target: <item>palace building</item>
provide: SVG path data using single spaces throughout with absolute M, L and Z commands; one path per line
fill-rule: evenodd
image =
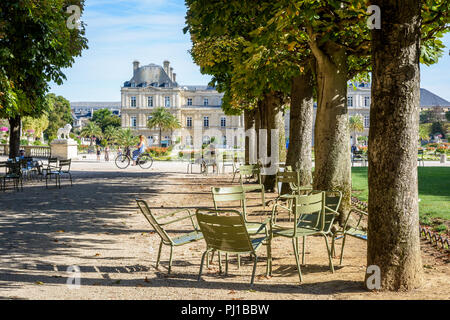
M 125 82 L 121 90 L 121 114 L 122 128 L 130 128 L 137 134 L 141 134 L 152 140 L 154 145 L 159 145 L 159 128 L 147 128 L 147 122 L 151 117 L 152 112 L 159 107 L 163 107 L 178 118 L 182 128 L 173 131 L 163 130 L 161 142 L 164 147 L 176 142 L 186 147 L 210 142 L 213 136 L 216 144 L 225 148 L 236 147 L 241 148 L 242 142 L 242 132 L 244 127 L 243 116 L 226 116 L 221 107 L 223 94 L 217 92 L 214 88 L 206 86 L 189 86 L 179 85 L 176 80 L 176 74 L 168 61 L 163 61 L 163 66 L 152 64 L 141 66 L 138 61 L 133 61 L 133 76 L 130 80 Z

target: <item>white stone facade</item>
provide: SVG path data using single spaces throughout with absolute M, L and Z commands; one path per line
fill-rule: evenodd
M 121 114 L 122 128 L 129 128 L 140 134 L 152 139 L 154 145 L 159 145 L 159 128 L 147 129 L 147 122 L 153 111 L 159 107 L 164 107 L 177 117 L 182 127 L 172 132 L 163 130 L 161 139 L 164 146 L 179 140 L 180 144 L 186 146 L 193 146 L 196 139 L 206 140 L 212 137 L 216 137 L 215 143 L 226 147 L 243 146 L 241 132 L 244 126 L 243 115 L 237 116 L 226 116 L 221 107 L 223 94 L 219 93 L 214 89 L 206 86 L 181 86 L 175 82 L 176 76 L 166 60 L 163 67 L 152 64 L 140 67 L 138 62 L 134 62 L 134 75 L 131 81 L 127 81 L 121 89 Z M 194 127 L 201 131 L 194 134 Z M 234 132 L 239 132 L 239 136 L 234 137 Z

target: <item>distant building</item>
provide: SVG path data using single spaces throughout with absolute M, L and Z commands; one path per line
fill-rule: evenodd
M 361 115 L 363 120 L 364 130 L 363 132 L 358 132 L 357 136 L 369 136 L 370 120 L 371 90 L 371 83 L 349 83 L 347 94 L 347 98 L 348 116 Z M 420 91 L 420 110 L 428 110 L 432 108 L 442 108 L 443 112 L 450 110 L 450 102 L 440 97 L 425 89 L 421 88 Z M 289 110 L 286 115 L 285 123 L 286 125 L 286 137 L 289 137 Z M 350 132 L 352 143 L 356 143 L 353 132 Z M 315 118 L 317 105 L 314 103 L 314 124 L 315 122 Z M 313 145 L 314 143 L 314 136 L 313 138 Z
M 243 128 L 243 116 L 227 116 L 221 108 L 223 95 L 210 86 L 199 86 L 179 85 L 176 80 L 176 73 L 174 73 L 169 61 L 164 61 L 162 66 L 152 64 L 141 66 L 138 61 L 133 61 L 133 76 L 130 80 L 125 82 L 121 90 L 121 111 L 122 127 L 134 130 L 137 134 L 141 134 L 152 140 L 155 145 L 159 143 L 159 128 L 147 129 L 147 122 L 151 117 L 151 113 L 158 107 L 163 107 L 176 116 L 181 124 L 181 128 L 172 132 L 165 129 L 162 133 L 161 144 L 166 146 L 178 140 L 183 146 L 193 146 L 195 139 L 201 139 L 200 144 L 209 142 L 213 136 L 217 138 L 215 144 L 227 147 L 242 146 L 243 138 L 232 133 Z M 202 129 L 200 134 L 194 134 L 194 127 Z M 195 142 L 197 146 L 199 141 Z
M 85 124 L 85 123 L 91 119 L 93 114 L 96 110 L 105 109 L 109 109 L 114 115 L 120 116 L 120 102 L 70 102 L 71 107 L 73 122 L 73 128 L 81 129 Z

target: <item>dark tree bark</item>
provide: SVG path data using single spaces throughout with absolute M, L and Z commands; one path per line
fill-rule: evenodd
M 245 140 L 245 164 L 250 164 L 250 148 L 253 148 L 254 152 L 256 149 L 256 134 L 255 127 L 255 110 L 245 110 L 244 113 L 244 122 L 245 130 L 246 134 L 251 134 L 251 136 L 246 137 Z
M 10 130 L 9 154 L 9 158 L 11 158 L 18 157 L 20 152 L 20 140 L 21 122 L 21 118 L 18 114 L 17 116 L 13 118 L 9 118 Z
M 344 49 L 330 42 L 321 49 L 312 43 L 311 47 L 317 61 L 316 68 L 318 91 L 318 104 L 315 125 L 315 154 L 314 189 L 319 190 L 338 190 L 342 192 L 343 196 L 339 210 L 341 214 L 339 218 L 340 222 L 344 220 L 351 208 L 351 165 L 350 138 L 348 126 L 347 91 L 347 78 L 348 74 L 347 57 Z
M 295 170 L 300 172 L 300 180 L 301 185 L 309 185 L 312 180 L 312 172 L 311 149 L 312 139 L 313 117 L 313 95 L 314 81 L 311 69 L 307 68 L 304 73 L 292 79 L 290 114 L 289 139 L 289 146 L 287 156 L 286 165 L 290 165 Z
M 258 157 L 264 164 L 262 180 L 266 190 L 271 191 L 275 189 L 275 178 L 277 169 L 276 168 L 278 164 L 273 162 L 280 162 L 280 159 L 285 159 L 285 152 L 286 154 L 285 146 L 284 119 L 282 111 L 282 96 L 278 93 L 267 93 L 261 103 L 259 109 L 260 113 L 259 117 L 260 121 L 260 129 L 266 129 L 266 140 L 265 144 L 266 150 L 262 150 L 258 147 Z M 278 152 L 278 157 L 277 161 L 268 161 L 265 157 L 275 158 L 272 152 Z M 276 129 L 278 132 L 277 137 L 272 136 L 272 129 Z M 260 144 L 262 137 L 262 133 L 259 131 L 258 138 L 258 145 Z M 272 150 L 272 143 L 278 146 L 278 150 Z
M 417 158 L 420 93 L 420 72 L 419 68 L 420 46 L 420 0 L 397 1 L 393 0 L 380 0 L 373 3 L 379 6 L 382 13 L 381 29 L 372 31 L 372 60 L 373 68 L 372 101 L 370 113 L 371 124 L 369 135 L 369 207 L 367 264 L 380 266 L 381 273 L 381 290 L 409 290 L 420 285 L 422 280 L 422 265 L 420 251 L 418 201 Z

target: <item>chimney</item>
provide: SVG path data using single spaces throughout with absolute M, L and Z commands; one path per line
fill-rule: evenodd
M 170 62 L 166 60 L 163 62 L 163 64 L 164 70 L 169 77 L 170 77 L 169 74 L 169 70 Z
M 174 73 L 172 74 L 173 78 L 173 82 L 176 82 L 176 73 Z
M 136 71 L 139 67 L 140 66 L 140 62 L 136 60 L 133 62 L 133 73 L 137 72 Z
M 169 77 L 173 82 L 173 67 L 171 67 L 169 73 L 170 71 Z

